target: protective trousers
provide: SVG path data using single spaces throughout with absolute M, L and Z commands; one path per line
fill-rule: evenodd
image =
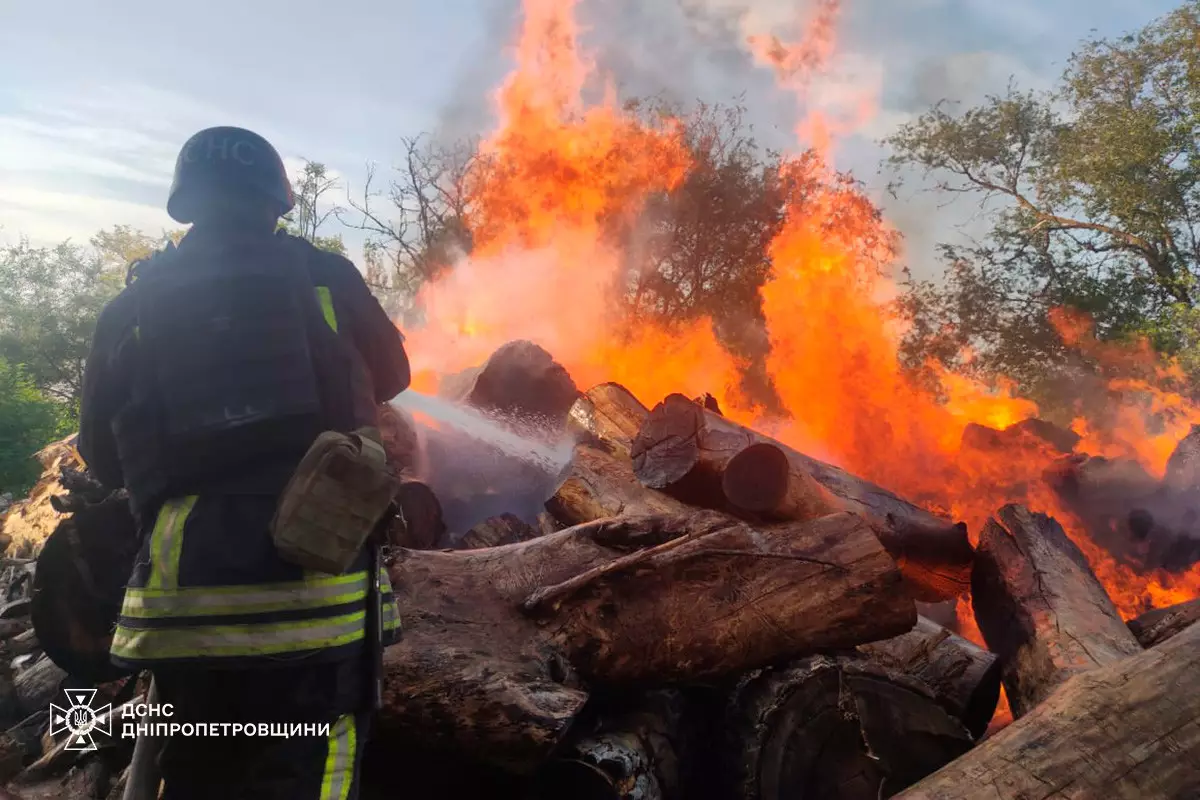
M 208 732 L 213 723 L 262 723 L 268 734 L 172 735 L 167 741 L 159 761 L 164 787 L 163 800 L 358 800 L 361 764 L 370 715 L 354 709 L 362 708 L 362 662 L 356 659 L 343 662 L 267 669 L 217 670 L 183 666 L 154 670 L 160 703 L 171 705 L 169 723 L 209 723 Z M 269 735 L 271 730 L 295 732 L 299 735 Z

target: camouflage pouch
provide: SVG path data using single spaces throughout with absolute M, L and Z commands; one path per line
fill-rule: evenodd
M 271 527 L 274 545 L 282 558 L 306 569 L 332 574 L 343 574 L 362 552 L 365 544 L 392 503 L 396 490 L 395 482 L 386 468 L 386 455 L 375 429 L 365 428 L 350 434 L 326 432 L 319 435 L 301 461 L 281 496 Z

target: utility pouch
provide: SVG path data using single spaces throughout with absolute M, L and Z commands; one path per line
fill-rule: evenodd
M 361 554 L 364 546 L 393 501 L 397 486 L 386 468 L 386 455 L 374 428 L 364 428 L 349 434 L 326 431 L 319 435 L 301 461 L 283 492 L 271 526 L 274 545 L 282 558 L 306 569 L 332 574 L 343 574 Z

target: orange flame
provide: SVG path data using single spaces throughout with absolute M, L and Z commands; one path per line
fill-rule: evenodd
M 1055 516 L 1072 534 L 1125 616 L 1200 595 L 1200 570 L 1181 576 L 1136 574 L 1093 543 L 1040 477 L 1056 454 L 1034 443 L 1021 454 L 1000 458 L 961 447 L 963 432 L 972 422 L 1000 429 L 1039 413 L 1004 380 L 992 385 L 933 367 L 941 385 L 934 390 L 915 384 L 902 367 L 898 352 L 904 324 L 888 305 L 898 292 L 888 273 L 897 236 L 855 184 L 829 169 L 829 155 L 837 135 L 868 118 L 874 99 L 856 94 L 839 103 L 814 103 L 814 83 L 834 53 L 838 0 L 820 0 L 812 17 L 798 21 L 799 41 L 791 45 L 770 34 L 749 37 L 748 46 L 803 106 L 797 136 L 811 148 L 785 165 L 791 191 L 784 225 L 768 250 L 773 270 L 761 292 L 771 349 L 765 366 L 791 418 L 781 425 L 744 403 L 736 390 L 742 365 L 720 346 L 707 319 L 672 331 L 622 318 L 618 301 L 623 255 L 605 238 L 606 227 L 634 217 L 651 194 L 671 190 L 686 176 L 691 162 L 678 125 L 668 121 L 653 127 L 620 110 L 611 88 L 592 106 L 582 100 L 593 71 L 581 50 L 570 0 L 525 0 L 523 25 L 516 46 L 516 68 L 495 95 L 501 123 L 480 149 L 482 167 L 471 180 L 470 226 L 475 251 L 445 276 L 424 286 L 417 299 L 428 321 L 409 335 L 416 389 L 430 391 L 438 377 L 479 363 L 506 340 L 527 338 L 549 349 L 582 387 L 613 379 L 650 405 L 670 392 L 713 393 L 729 417 L 770 426 L 783 441 L 833 462 L 935 510 L 963 519 L 976 536 L 992 513 L 1005 502 L 1021 502 Z M 1084 438 L 1079 451 L 1134 458 L 1161 476 L 1169 453 L 1200 412 L 1168 387 L 1179 371 L 1156 360 L 1146 345 L 1118 348 L 1097 342 L 1086 319 L 1061 311 L 1056 317 L 1064 342 L 1093 358 L 1129 366 L 1126 376 L 1110 384 L 1116 412 L 1101 424 L 1082 415 L 1073 426 Z M 964 631 L 978 639 L 972 620 L 964 618 Z

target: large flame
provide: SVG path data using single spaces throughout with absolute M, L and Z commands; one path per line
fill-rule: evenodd
M 761 291 L 770 345 L 767 369 L 791 418 L 782 426 L 743 402 L 736 389 L 741 365 L 718 344 L 708 319 L 672 331 L 622 318 L 616 301 L 623 259 L 603 235 L 606 226 L 635 216 L 649 195 L 673 188 L 687 175 L 690 159 L 678 126 L 668 120 L 654 127 L 621 110 L 609 88 L 591 105 L 584 100 L 593 68 L 581 51 L 571 0 L 526 0 L 514 71 L 495 94 L 500 123 L 480 148 L 482 168 L 471 185 L 472 255 L 418 295 L 428 322 L 409 336 L 418 389 L 429 390 L 439 376 L 479 363 L 502 343 L 517 338 L 534 340 L 554 354 L 581 387 L 615 379 L 650 405 L 670 392 L 713 393 L 729 416 L 747 424 L 771 424 L 780 439 L 966 523 L 974 536 L 1005 502 L 1021 502 L 1059 518 L 1082 549 L 1124 615 L 1128 616 L 1200 595 L 1200 569 L 1177 577 L 1161 573 L 1137 574 L 1086 538 L 1080 525 L 1040 479 L 1055 454 L 1032 447 L 1021 457 L 999 458 L 961 447 L 962 433 L 971 422 L 999 428 L 1036 415 L 1039 409 L 1003 382 L 990 386 L 942 369 L 937 392 L 915 384 L 902 368 L 898 352 L 903 329 L 888 304 L 897 291 L 887 272 L 896 236 L 862 192 L 828 166 L 836 137 L 868 116 L 874 98 L 860 91 L 834 102 L 813 89 L 834 50 L 838 0 L 818 0 L 812 13 L 798 20 L 795 44 L 767 32 L 748 38 L 747 47 L 801 104 L 797 136 L 805 151 L 787 164 L 792 187 L 785 224 L 768 251 L 774 268 Z M 1065 343 L 1100 359 L 1132 361 L 1144 367 L 1110 386 L 1113 412 L 1102 422 L 1082 416 L 1072 425 L 1083 437 L 1080 452 L 1134 458 L 1160 476 L 1171 450 L 1200 414 L 1194 406 L 1165 388 L 1176 375 L 1147 349 L 1122 349 L 1097 343 L 1084 319 L 1064 312 L 1055 319 Z

